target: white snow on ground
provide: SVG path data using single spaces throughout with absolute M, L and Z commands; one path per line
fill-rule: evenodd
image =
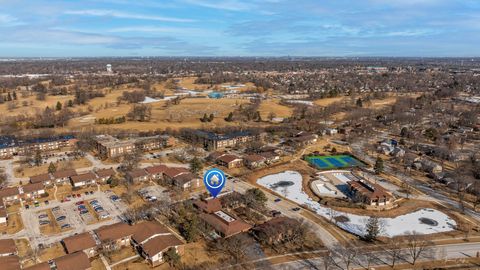
M 143 101 L 139 103 L 145 104 L 158 102 L 161 100 L 156 99 L 146 96 L 144 100 L 145 101 Z
M 408 232 L 415 231 L 421 234 L 427 234 L 450 231 L 455 229 L 456 222 L 445 214 L 437 210 L 425 208 L 414 212 L 392 218 L 379 218 L 385 225 L 385 229 L 380 236 L 387 236 L 391 237 L 400 235 L 404 235 Z M 299 204 L 306 205 L 320 215 L 329 219 L 329 209 L 312 200 L 302 189 L 302 175 L 295 171 L 286 171 L 281 173 L 269 175 L 258 179 L 257 183 Z M 365 226 L 368 216 L 363 216 L 346 213 L 338 211 L 334 211 L 336 216 L 342 215 L 348 217 L 349 221 L 344 223 L 337 222 L 337 226 L 356 235 L 365 235 Z M 418 219 L 423 217 L 438 221 L 438 226 L 433 226 L 421 223 Z M 280 181 L 292 181 L 294 185 L 283 187 L 271 187 Z

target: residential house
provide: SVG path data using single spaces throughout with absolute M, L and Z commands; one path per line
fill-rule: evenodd
M 149 179 L 149 175 L 145 169 L 144 169 L 138 168 L 140 169 L 135 169 L 127 173 L 126 177 L 130 182 L 135 183 L 146 181 L 150 180 Z
M 110 225 L 103 226 L 98 229 L 94 231 L 101 243 L 104 248 L 109 245 L 114 244 L 118 247 L 124 247 L 130 245 L 130 239 L 134 232 L 134 227 L 129 225 L 121 222 Z
M 52 174 L 54 180 L 56 184 L 61 184 L 70 183 L 71 179 L 71 177 L 77 175 L 77 172 L 73 169 L 67 169 L 65 170 L 57 171 Z
M 163 174 L 168 168 L 167 166 L 163 165 L 157 165 L 155 166 L 148 167 L 144 170 L 146 170 L 152 180 L 159 180 L 163 179 Z
M 173 178 L 173 185 L 180 188 L 184 190 L 188 189 L 192 189 L 200 187 L 200 178 L 189 172 L 185 172 L 178 175 Z
M 97 175 L 95 173 L 91 172 L 87 172 L 87 173 L 80 174 L 72 176 L 71 177 L 71 182 L 72 186 L 77 187 L 81 187 L 89 185 L 93 185 L 96 184 Z
M 24 194 L 22 196 L 24 200 L 32 200 L 40 197 L 45 194 L 46 194 L 43 183 L 36 183 L 32 184 L 28 184 L 23 186 L 19 186 L 19 190 L 20 194 Z
M 213 231 L 222 237 L 228 237 L 250 230 L 252 226 L 240 219 L 235 218 L 221 210 L 211 213 L 201 213 L 200 217 L 209 227 L 213 229 Z
M 259 153 L 259 155 L 265 158 L 265 164 L 269 165 L 274 163 L 280 161 L 280 155 L 275 152 L 271 151 L 273 152 L 263 152 Z
M 52 177 L 50 173 L 43 173 L 45 174 L 41 174 L 30 177 L 30 183 L 34 184 L 37 183 L 43 183 L 44 186 L 50 186 L 53 184 Z
M 8 214 L 6 210 L 3 206 L 3 203 L 0 202 L 2 205 L 2 207 L 0 209 L 0 226 L 8 225 L 7 224 L 8 218 Z
M 213 198 L 209 199 L 200 199 L 193 202 L 193 205 L 200 210 L 206 213 L 213 213 L 221 210 L 222 209 L 222 205 L 220 199 L 218 198 Z
M 92 268 L 90 261 L 87 255 L 83 252 L 73 252 L 75 253 L 68 254 L 54 259 L 47 262 L 43 262 L 29 267 L 25 268 L 25 270 L 91 270 Z
M 0 189 L 0 198 L 4 201 L 2 202 L 6 205 L 18 202 L 20 199 L 20 193 L 18 187 L 10 187 L 6 188 Z
M 21 267 L 18 255 L 14 255 L 12 256 L 6 256 L 0 257 L 0 268 L 3 270 L 20 270 L 21 268 Z
M 245 157 L 244 158 L 245 165 L 250 169 L 253 169 L 261 167 L 265 165 L 266 159 L 264 156 L 256 154 L 252 154 Z
M 216 159 L 216 163 L 222 166 L 224 166 L 228 168 L 236 168 L 241 167 L 243 162 L 242 158 L 236 155 L 230 154 L 225 154 L 223 155 L 222 155 Z
M 95 171 L 95 173 L 97 176 L 97 180 L 99 183 L 103 183 L 106 182 L 117 173 L 115 171 L 113 168 L 108 168 L 110 169 L 100 169 Z
M 91 233 L 87 232 L 68 237 L 63 239 L 62 242 L 63 245 L 67 254 L 76 253 L 74 252 L 83 251 L 89 258 L 95 256 L 97 252 L 97 246 L 96 242 Z
M 0 239 L 0 257 L 16 255 L 18 255 L 18 251 L 14 240 L 12 239 Z M 0 267 L 1 269 L 1 265 Z
M 164 262 L 163 254 L 170 249 L 174 249 L 179 254 L 183 254 L 184 250 L 184 243 L 178 238 L 168 229 L 164 226 L 156 222 L 151 222 L 147 221 L 134 225 L 134 233 L 131 239 L 133 245 L 140 255 L 144 258 L 154 267 L 159 265 Z
M 191 172 L 187 169 L 182 167 L 169 167 L 164 170 L 163 175 L 164 179 L 168 182 L 172 184 L 173 184 L 174 178 L 182 174 Z

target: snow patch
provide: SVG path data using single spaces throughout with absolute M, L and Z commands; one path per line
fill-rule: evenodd
M 404 235 L 410 232 L 415 231 L 420 234 L 428 234 L 451 231 L 456 228 L 456 222 L 444 213 L 434 209 L 425 208 L 414 212 L 392 218 L 380 218 L 379 220 L 385 224 L 385 230 L 379 235 L 390 237 Z M 330 220 L 330 209 L 321 205 L 317 202 L 311 199 L 302 189 L 302 178 L 301 174 L 295 171 L 286 171 L 281 173 L 269 175 L 258 179 L 257 183 L 299 204 L 307 206 L 318 214 Z M 346 222 L 338 222 L 337 226 L 354 234 L 361 236 L 365 234 L 365 226 L 368 216 L 363 216 L 337 211 L 335 211 L 335 216 L 345 216 L 350 220 Z M 437 221 L 438 225 L 434 226 L 422 223 L 419 218 L 427 218 Z M 279 181 L 290 181 L 295 184 L 288 186 L 278 186 Z

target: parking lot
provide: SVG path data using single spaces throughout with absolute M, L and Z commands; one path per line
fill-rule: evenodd
M 138 190 L 138 194 L 146 201 L 154 202 L 155 201 L 160 200 L 169 201 L 170 197 L 167 189 L 161 186 L 157 185 L 152 185 L 154 186 L 149 186 L 142 188 Z
M 100 226 L 117 222 L 127 207 L 124 203 L 118 200 L 112 200 L 110 197 L 115 194 L 111 191 L 102 192 L 97 191 L 87 195 L 83 193 L 79 197 L 73 196 L 67 201 L 62 201 L 53 200 L 47 205 L 42 203 L 37 207 L 23 208 L 20 210 L 23 222 L 26 230 L 25 235 L 34 241 L 34 244 L 51 242 L 56 240 L 60 240 L 69 235 L 75 233 L 79 233 L 88 230 L 96 229 Z M 78 207 L 83 204 L 86 207 Z M 93 201 L 97 201 L 91 204 L 89 203 Z M 86 213 L 83 209 L 87 209 Z M 84 214 L 80 214 L 83 210 Z

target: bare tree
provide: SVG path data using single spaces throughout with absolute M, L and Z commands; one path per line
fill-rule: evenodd
M 333 259 L 332 262 L 338 268 L 347 270 L 352 269 L 352 264 L 354 264 L 359 254 L 357 249 L 353 247 L 345 247 L 339 244 L 336 244 L 331 250 Z
M 414 265 L 421 256 L 426 256 L 431 255 L 432 250 L 431 245 L 432 245 L 431 241 L 427 240 L 425 236 L 421 235 L 414 231 L 413 232 L 409 232 L 406 236 L 406 251 L 409 256 L 412 260 L 412 264 Z
M 391 267 L 394 268 L 397 261 L 403 258 L 404 251 L 403 250 L 401 246 L 401 242 L 397 239 L 390 238 L 386 246 L 385 247 L 385 251 L 390 259 L 391 263 Z

